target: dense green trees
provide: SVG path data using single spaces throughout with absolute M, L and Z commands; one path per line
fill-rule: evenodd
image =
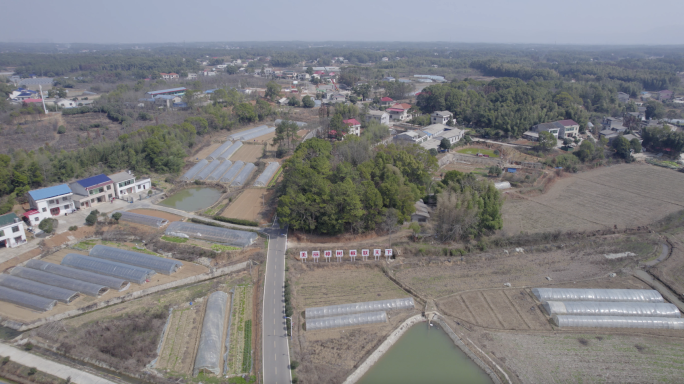
M 278 97 L 280 97 L 281 88 L 282 88 L 279 84 L 273 81 L 269 81 L 266 85 L 265 97 L 271 100 L 271 101 L 275 101 Z
M 302 98 L 302 104 L 304 108 L 312 108 L 315 106 L 315 102 L 312 97 L 307 95 Z
M 489 233 L 502 228 L 503 224 L 501 209 L 503 202 L 500 192 L 496 189 L 492 183 L 485 180 L 478 180 L 473 174 L 454 171 L 447 171 L 441 183 L 444 189 L 437 197 L 437 207 L 433 215 L 433 221 L 436 238 L 441 241 L 448 241 L 463 240 Z
M 664 125 L 663 127 L 644 128 L 642 131 L 643 147 L 650 148 L 657 151 L 663 151 L 671 156 L 676 158 L 681 154 L 684 149 L 684 132 L 676 131 L 672 131 L 668 125 Z
M 344 155 L 333 155 L 333 144 L 325 140 L 311 139 L 301 144 L 285 164 L 284 178 L 279 190 L 280 196 L 277 211 L 280 222 L 298 230 L 328 234 L 337 234 L 347 231 L 361 232 L 376 229 L 388 208 L 396 208 L 399 223 L 408 220 L 415 209 L 414 204 L 425 191 L 425 185 L 430 181 L 430 173 L 436 166 L 436 160 L 430 156 L 419 146 L 397 147 L 393 145 L 380 147 L 373 156 L 368 145 L 362 145 L 360 139 L 351 137 L 342 142 L 335 143 L 335 151 Z M 369 159 L 359 163 L 364 157 Z
M 546 152 L 556 147 L 557 144 L 557 140 L 555 136 L 549 132 L 545 131 L 539 132 L 538 141 L 536 147 L 539 151 Z

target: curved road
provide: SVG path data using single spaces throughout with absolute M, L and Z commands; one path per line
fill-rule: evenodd
M 262 312 L 262 329 L 263 341 L 262 356 L 264 384 L 289 384 L 291 380 L 291 373 L 289 367 L 289 349 L 285 317 L 284 292 L 285 266 L 285 253 L 287 245 L 287 229 L 279 229 L 275 223 L 273 228 L 265 231 L 269 236 L 264 287 L 264 296 Z

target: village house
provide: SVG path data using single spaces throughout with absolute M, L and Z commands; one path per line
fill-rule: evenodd
M 68 109 L 77 107 L 78 106 L 76 101 L 71 100 L 67 99 L 61 99 L 56 102 L 56 104 L 60 107 L 64 109 Z
M 397 103 L 386 109 L 386 112 L 388 112 L 391 121 L 405 121 L 411 119 L 412 115 L 408 112 L 411 106 L 406 103 Z
M 69 188 L 74 192 L 73 199 L 76 208 L 91 208 L 96 205 L 112 200 L 115 196 L 115 193 L 113 189 L 113 182 L 110 178 L 103 174 L 99 175 L 77 181 L 69 184 Z
M 557 122 L 562 125 L 563 125 L 564 129 L 564 132 L 563 137 L 578 137 L 579 135 L 579 124 L 573 120 L 565 119 L 567 120 L 562 120 Z
M 436 111 L 431 114 L 431 123 L 434 124 L 447 124 L 448 121 L 453 118 L 453 114 L 451 112 L 447 111 Z
M 181 98 L 180 96 L 172 95 L 159 95 L 154 97 L 155 103 L 162 106 L 169 108 L 176 103 L 180 103 L 182 99 Z
M 343 123 L 346 124 L 349 128 L 349 134 L 360 136 L 361 130 L 361 123 L 355 119 L 351 119 L 343 120 Z
M 395 141 L 401 141 L 413 143 L 418 144 L 422 143 L 428 139 L 428 134 L 420 130 L 415 130 L 413 131 L 408 131 L 397 135 L 394 138 Z
M 450 129 L 451 128 L 443 124 L 433 124 L 422 128 L 422 131 L 426 133 L 428 137 L 432 137 L 438 135 L 448 129 Z
M 198 74 L 196 73 L 188 73 L 187 79 L 192 80 L 194 80 L 198 78 Z
M 165 80 L 177 80 L 179 79 L 179 75 L 175 73 L 160 73 L 161 78 Z
M 380 101 L 380 104 L 383 106 L 389 106 L 394 103 L 394 100 L 392 98 L 388 97 L 382 97 Z
M 367 121 L 374 120 L 384 125 L 389 125 L 389 115 L 387 112 L 381 111 L 372 110 L 367 112 Z
M 562 139 L 566 137 L 577 137 L 579 134 L 579 124 L 572 120 L 562 120 L 553 122 L 537 124 L 523 134 L 523 138 L 533 141 L 537 141 L 540 132 L 549 132 L 557 139 Z
M 457 143 L 464 137 L 465 131 L 457 128 L 450 127 L 450 129 L 442 132 L 435 137 L 438 141 L 446 138 L 452 146 Z
M 24 229 L 24 223 L 19 219 L 15 213 L 11 212 L 0 216 L 0 248 L 6 247 L 11 248 L 19 246 L 26 243 L 26 237 Z
M 142 193 L 147 194 L 150 189 L 151 191 L 151 179 L 148 178 L 136 181 L 135 175 L 130 171 L 124 171 L 108 176 L 113 182 L 115 194 L 118 199 L 123 199 L 135 193 Z
M 629 94 L 622 92 L 618 92 L 617 97 L 619 101 L 623 103 L 627 103 L 628 102 L 630 98 Z
M 67 184 L 60 185 L 34 190 L 28 192 L 28 200 L 31 209 L 24 214 L 31 225 L 36 225 L 44 219 L 68 214 L 74 212 L 75 208 L 72 198 L 73 193 Z

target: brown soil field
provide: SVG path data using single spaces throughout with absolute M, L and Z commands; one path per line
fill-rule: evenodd
M 15 257 L 0 264 L 0 273 L 1 273 L 19 264 L 27 261 L 41 254 L 42 250 L 40 248 L 36 248 L 32 250 L 21 254 Z
M 206 303 L 206 297 L 200 302 L 194 302 L 191 307 L 187 302 L 174 310 L 165 335 L 161 352 L 158 360 L 154 368 L 166 371 L 172 373 L 191 375 L 195 359 L 198 341 L 202 326 L 202 321 Z
M 128 212 L 141 214 L 155 217 L 168 220 L 169 222 L 182 221 L 183 217 L 162 211 L 150 209 L 135 209 Z
M 618 272 L 623 268 L 636 266 L 637 261 L 647 260 L 658 253 L 658 235 L 642 233 L 637 235 L 610 235 L 587 239 L 570 244 L 546 245 L 525 248 L 524 254 L 516 253 L 510 248 L 508 256 L 502 250 L 460 257 L 413 257 L 408 255 L 398 259 L 399 263 L 391 266 L 398 280 L 428 298 L 439 298 L 463 291 L 500 287 L 509 282 L 513 287 L 545 285 L 547 276 L 556 281 L 574 281 L 600 277 L 612 272 Z M 632 251 L 638 256 L 615 259 L 606 259 L 603 254 Z
M 684 355 L 682 351 L 683 338 L 680 331 L 663 331 L 669 336 L 639 335 L 624 334 L 623 330 L 608 330 L 604 329 L 593 330 L 589 329 L 558 334 L 550 333 L 539 334 L 502 332 L 490 332 L 482 333 L 478 340 L 482 349 L 488 352 L 498 360 L 522 383 L 540 384 L 566 382 L 597 383 L 679 383 L 684 375 Z
M 74 239 L 81 239 L 93 236 L 95 232 L 95 228 L 86 226 L 82 226 L 75 231 L 68 231 L 51 237 L 45 240 L 45 246 L 49 248 L 60 246 L 65 243 Z
M 375 350 L 388 334 L 409 317 L 419 313 L 419 308 L 412 311 L 389 311 L 387 323 L 313 331 L 304 331 L 301 326 L 305 321 L 301 314 L 306 307 L 319 306 L 407 297 L 411 296 L 392 282 L 378 268 L 328 264 L 315 266 L 311 263 L 303 264 L 290 259 L 288 275 L 291 282 L 294 311 L 293 318 L 293 343 L 290 344 L 293 350 L 292 359 L 301 362 L 297 372 L 300 382 L 315 383 L 340 383 L 353 371 L 356 366 Z
M 255 162 L 262 157 L 263 149 L 263 145 L 257 145 L 245 144 L 234 154 L 229 159 L 234 162 L 236 161 L 251 162 Z
M 240 196 L 224 209 L 221 215 L 225 217 L 249 220 L 260 222 L 268 222 L 271 218 L 273 210 L 268 204 L 275 195 L 275 191 L 271 189 L 259 188 L 248 188 L 243 191 Z M 262 207 L 262 198 L 266 205 Z
M 195 264 L 182 261 L 183 267 L 173 275 L 155 274 L 150 281 L 142 285 L 132 284 L 127 290 L 120 292 L 114 290 L 110 290 L 105 294 L 99 297 L 94 297 L 82 295 L 69 304 L 57 303 L 51 310 L 44 312 L 38 312 L 13 304 L 5 302 L 0 302 L 0 316 L 4 318 L 26 323 L 75 309 L 85 307 L 92 304 L 108 300 L 112 298 L 123 296 L 133 292 L 174 281 L 207 272 L 208 268 Z M 66 254 L 73 253 L 86 255 L 89 253 L 78 249 L 68 248 L 64 248 L 40 260 L 59 264 Z
M 550 232 L 558 230 L 591 230 L 595 229 L 635 227 L 648 224 L 684 207 L 684 179 L 669 169 L 642 164 L 623 164 L 571 175 L 557 180 L 547 193 L 536 197 L 517 199 L 507 199 L 503 208 L 504 227 L 503 232 L 507 234 L 517 234 L 521 232 Z

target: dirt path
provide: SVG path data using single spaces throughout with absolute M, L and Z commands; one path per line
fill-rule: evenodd
M 645 271 L 641 270 L 637 270 L 634 272 L 634 276 L 645 282 L 650 285 L 659 292 L 669 301 L 678 307 L 680 311 L 684 311 L 684 303 L 679 299 L 678 295 L 673 292 L 663 284 Z
M 661 262 L 666 260 L 668 257 L 670 252 L 670 248 L 668 244 L 664 242 L 660 244 L 662 248 L 660 255 L 657 259 L 644 263 L 643 264 L 643 265 L 651 267 Z

